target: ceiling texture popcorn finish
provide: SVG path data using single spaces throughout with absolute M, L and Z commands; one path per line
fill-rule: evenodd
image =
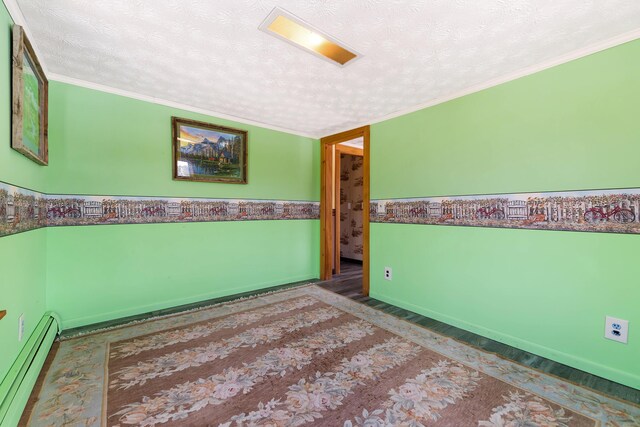
M 114 90 L 172 102 L 317 138 L 458 95 L 543 64 L 583 51 L 615 39 L 619 43 L 640 37 L 640 2 L 624 0 L 456 0 L 407 1 L 377 0 L 272 1 L 268 0 L 149 0 L 96 2 L 89 0 L 16 0 L 51 79 L 104 86 Z M 257 28 L 275 7 L 281 7 L 357 50 L 364 57 L 342 69 L 269 36 Z

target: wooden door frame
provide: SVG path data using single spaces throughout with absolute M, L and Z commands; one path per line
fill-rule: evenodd
M 336 241 L 334 241 L 332 246 L 334 251 L 334 271 L 336 275 L 340 273 L 340 264 L 341 252 L 339 235 L 341 235 L 341 219 L 340 221 L 341 209 L 340 195 L 341 187 L 341 155 L 344 154 L 353 156 L 364 157 L 364 151 L 363 149 L 345 145 L 335 144 L 334 160 L 333 164 L 334 170 L 334 185 L 331 190 L 336 190 L 333 199 L 335 202 L 335 221 L 332 222 L 335 224 L 335 229 L 331 236 L 336 236 Z
M 340 236 L 341 230 L 340 217 L 341 213 L 340 198 L 340 185 L 341 163 L 341 158 L 340 154 L 337 150 L 338 145 L 333 145 L 336 149 L 333 156 L 334 160 L 333 164 L 334 172 L 334 184 L 332 187 L 332 191 L 334 191 L 333 197 L 335 209 L 335 219 L 332 223 L 335 227 L 335 229 L 331 235 L 334 236 L 335 241 L 332 244 L 334 264 L 334 274 L 340 274 Z
M 333 191 L 332 151 L 334 145 L 361 137 L 363 138 L 363 258 L 363 295 L 368 295 L 370 275 L 369 268 L 369 235 L 370 183 L 370 161 L 369 157 L 370 133 L 369 125 L 321 138 L 321 187 L 320 210 L 321 235 L 320 266 L 320 280 L 330 280 L 333 273 L 334 252 L 333 245 L 333 229 L 332 200 L 334 196 Z

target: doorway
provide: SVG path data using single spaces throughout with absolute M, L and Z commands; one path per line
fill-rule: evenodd
M 326 137 L 321 139 L 321 253 L 320 276 L 321 280 L 330 280 L 334 274 L 341 274 L 341 261 L 346 262 L 346 257 L 352 261 L 347 264 L 352 269 L 361 256 L 362 269 L 362 293 L 367 296 L 369 292 L 369 171 L 369 126 L 359 128 Z M 355 171 L 347 177 L 344 173 L 346 164 Z M 345 186 L 352 184 L 354 188 L 348 194 Z M 340 193 L 341 183 L 344 183 L 342 198 Z M 361 180 L 361 185 L 356 185 L 356 180 Z M 341 251 L 347 256 L 341 258 Z M 353 175 L 354 183 L 349 182 Z

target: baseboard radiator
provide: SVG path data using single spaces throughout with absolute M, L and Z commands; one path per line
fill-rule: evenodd
M 26 343 L 0 385 L 0 426 L 12 427 L 17 425 L 49 352 L 59 330 L 60 321 L 55 313 L 46 313 L 40 321 Z

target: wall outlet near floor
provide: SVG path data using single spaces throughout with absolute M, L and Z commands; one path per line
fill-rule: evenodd
M 385 267 L 384 270 L 384 276 L 385 280 L 387 280 L 391 281 L 392 279 L 392 269 L 389 267 Z
M 19 320 L 18 331 L 18 341 L 21 342 L 23 338 L 25 329 L 24 316 L 24 314 L 21 314 L 18 320 Z
M 628 321 L 626 320 L 615 318 L 610 316 L 606 316 L 605 325 L 605 338 L 624 343 L 626 344 L 628 340 Z

